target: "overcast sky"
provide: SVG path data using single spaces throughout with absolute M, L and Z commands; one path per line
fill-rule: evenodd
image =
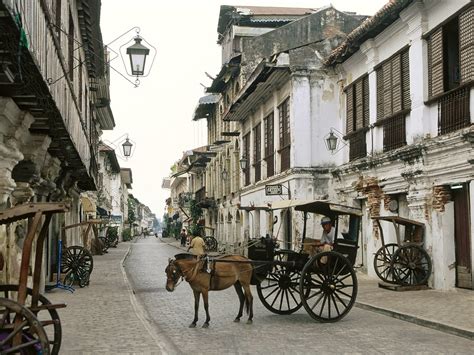
M 197 124 L 192 121 L 192 115 L 199 98 L 205 94 L 201 84 L 208 86 L 211 82 L 204 73 L 215 75 L 219 72 L 221 64 L 220 47 L 216 44 L 217 36 L 217 26 L 220 4 L 241 5 L 301 7 L 317 8 L 331 3 L 338 10 L 354 11 L 359 14 L 372 15 L 385 4 L 386 0 L 357 1 L 351 0 L 314 1 L 302 0 L 233 0 L 229 1 L 207 0 L 168 1 L 144 0 L 102 0 L 101 25 L 104 43 L 108 43 L 136 25 L 141 29 L 140 35 L 158 50 L 150 75 L 141 79 L 141 85 L 137 88 L 113 72 L 111 82 L 111 98 L 116 127 L 113 131 L 105 131 L 104 140 L 119 144 L 118 138 L 127 133 L 136 144 L 134 155 L 127 161 L 120 160 L 121 167 L 131 167 L 133 176 L 133 188 L 131 192 L 161 218 L 164 212 L 165 200 L 169 195 L 169 190 L 161 190 L 162 177 L 169 176 L 172 164 L 181 157 L 183 152 L 206 144 L 206 129 L 204 120 Z M 116 49 L 134 37 L 133 30 L 113 44 L 111 48 Z M 114 68 L 124 73 L 122 61 L 119 57 L 111 63 Z

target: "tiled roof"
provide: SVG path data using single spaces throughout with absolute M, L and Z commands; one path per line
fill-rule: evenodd
M 387 4 L 382 7 L 376 14 L 366 20 L 349 34 L 346 39 L 341 45 L 334 49 L 324 62 L 325 65 L 331 65 L 343 62 L 359 49 L 360 45 L 367 40 L 376 36 L 398 19 L 400 11 L 407 7 L 413 0 L 390 0 Z

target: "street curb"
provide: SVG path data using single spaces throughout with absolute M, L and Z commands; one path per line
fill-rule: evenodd
M 121 261 L 120 266 L 122 273 L 127 289 L 129 293 L 131 303 L 134 310 L 137 316 L 155 342 L 161 354 L 175 354 L 179 353 L 178 349 L 167 339 L 162 336 L 159 336 L 155 326 L 153 325 L 153 321 L 149 318 L 147 312 L 137 299 L 133 289 L 128 278 L 124 265 L 125 262 L 131 252 L 132 246 L 133 241 L 129 246 L 127 251 Z
M 464 329 L 455 327 L 437 322 L 402 313 L 395 311 L 356 301 L 354 305 L 359 308 L 366 310 L 371 311 L 394 318 L 413 323 L 422 326 L 454 335 L 472 340 L 474 340 L 474 332 Z

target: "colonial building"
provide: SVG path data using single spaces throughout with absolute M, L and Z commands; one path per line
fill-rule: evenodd
M 331 53 L 325 62 L 339 76 L 332 84 L 342 83 L 332 102 L 340 104 L 338 113 L 332 123 L 344 136 L 348 146 L 333 157 L 331 196 L 343 200 L 358 199 L 365 215 L 363 227 L 362 251 L 369 275 L 374 275 L 372 264 L 373 254 L 382 244 L 370 218 L 379 215 L 399 215 L 425 224 L 424 247 L 434 262 L 430 284 L 439 289 L 458 287 L 472 288 L 474 253 L 472 238 L 474 227 L 472 204 L 474 193 L 473 107 L 474 53 L 474 8 L 471 1 L 391 1 L 376 14 L 351 33 L 345 42 Z
M 55 216 L 51 224 L 45 262 L 47 275 L 54 272 L 57 254 L 56 249 L 62 226 L 79 222 L 87 217 L 80 200 L 81 191 L 96 190 L 98 167 L 98 143 L 101 130 L 114 128 L 114 121 L 109 107 L 108 88 L 108 75 L 100 28 L 100 0 L 34 1 L 23 7 L 13 0 L 2 0 L 0 4 L 0 140 L 0 208 L 5 208 L 28 201 L 63 201 L 71 203 L 71 213 Z M 2 283 L 17 283 L 19 259 L 24 234 L 20 231 L 26 228 L 26 222 L 0 227 L 0 249 L 6 263 L 0 277 Z M 82 244 L 78 231 L 73 231 L 63 236 L 67 245 Z

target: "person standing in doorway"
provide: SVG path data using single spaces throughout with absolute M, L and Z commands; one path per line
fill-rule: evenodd
M 186 245 L 187 236 L 186 234 L 186 230 L 183 228 L 180 235 L 180 243 L 182 247 L 185 247 Z

